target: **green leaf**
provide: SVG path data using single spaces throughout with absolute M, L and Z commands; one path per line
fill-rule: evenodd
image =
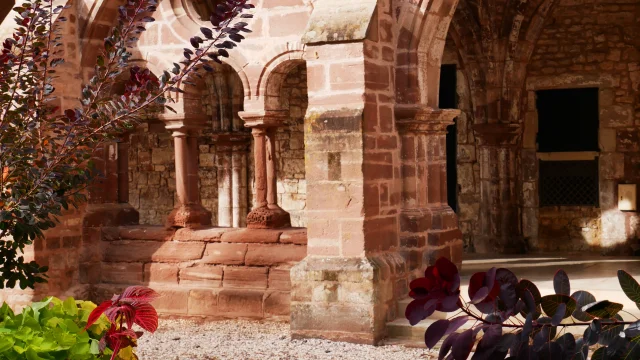
M 607 300 L 603 300 L 584 306 L 581 310 L 586 313 L 600 319 L 609 319 L 613 317 L 623 309 L 623 305 L 618 303 L 614 303 Z
M 1 354 L 9 350 L 14 346 L 15 342 L 13 338 L 8 336 L 3 336 L 1 337 L 0 338 L 0 354 Z
M 568 295 L 554 294 L 556 295 L 548 295 L 541 298 L 541 305 L 544 312 L 549 316 L 553 316 L 556 312 L 560 304 L 565 304 L 566 306 L 565 314 L 564 318 L 570 317 L 576 308 L 576 301 Z
M 638 283 L 630 274 L 623 270 L 618 270 L 618 276 L 619 282 L 623 291 L 627 297 L 636 303 L 640 303 L 640 286 Z
M 78 315 L 78 308 L 75 301 L 71 296 L 64 301 L 63 306 L 64 310 L 67 315 L 74 316 L 74 317 Z

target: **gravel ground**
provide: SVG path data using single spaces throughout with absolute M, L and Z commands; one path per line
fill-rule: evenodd
M 261 359 L 280 360 L 352 359 L 357 360 L 399 360 L 436 359 L 437 356 L 425 349 L 408 348 L 400 346 L 387 346 L 377 347 L 319 340 L 291 340 L 289 334 L 289 325 L 285 323 L 264 322 L 239 320 L 199 323 L 183 320 L 161 320 L 159 330 L 153 335 L 145 334 L 139 341 L 138 354 L 141 360 L 185 360 L 189 359 L 208 360 L 257 360 Z

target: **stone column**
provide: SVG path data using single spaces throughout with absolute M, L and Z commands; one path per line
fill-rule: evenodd
M 83 219 L 83 226 L 89 227 L 106 226 L 134 225 L 139 223 L 139 212 L 129 204 L 128 170 L 128 151 L 129 147 L 128 136 L 125 135 L 119 142 L 104 143 L 94 151 L 92 159 L 100 175 L 89 188 L 88 202 Z
M 291 226 L 290 214 L 282 209 L 277 203 L 277 174 L 275 144 L 275 129 L 283 123 L 286 113 L 279 111 L 261 111 L 257 112 L 243 112 L 239 114 L 245 122 L 245 126 L 252 129 L 254 144 L 255 177 L 256 199 L 254 208 L 247 217 L 247 228 L 282 228 Z
M 227 146 L 218 146 L 216 155 L 217 161 L 218 189 L 218 226 L 225 227 L 231 227 L 233 222 L 233 200 L 232 161 L 232 154 L 231 149 Z
M 446 110 L 415 106 L 396 106 L 396 125 L 401 136 L 401 148 L 403 189 L 402 194 L 402 208 L 400 216 L 400 244 L 412 277 L 420 277 L 425 267 L 434 264 L 438 257 L 447 257 L 460 267 L 463 247 L 462 234 L 459 229 L 457 217 L 447 202 L 446 134 L 448 126 L 453 124 L 453 119 L 461 112 L 457 110 Z
M 171 131 L 174 139 L 175 155 L 176 189 L 178 203 L 167 219 L 167 227 L 186 228 L 193 228 L 207 226 L 211 226 L 211 213 L 202 206 L 200 202 L 198 183 L 198 157 L 197 134 L 198 127 L 185 125 L 183 121 L 176 121 L 167 125 L 167 129 Z
M 516 162 L 518 141 L 521 134 L 521 128 L 519 124 L 502 123 L 492 123 L 474 125 L 474 131 L 478 144 L 480 172 L 480 187 L 481 191 L 480 208 L 480 236 L 476 237 L 474 243 L 475 251 L 479 253 L 523 253 L 526 249 L 522 235 L 516 184 L 517 184 Z
M 229 227 L 242 227 L 246 226 L 248 199 L 247 170 L 247 154 L 250 141 L 249 134 L 242 132 L 234 132 L 214 135 L 217 146 L 218 188 L 218 226 Z

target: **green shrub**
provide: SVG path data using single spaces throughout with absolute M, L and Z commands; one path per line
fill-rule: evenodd
M 6 303 L 0 308 L 0 360 L 26 359 L 31 360 L 71 360 L 110 359 L 112 352 L 108 347 L 101 355 L 99 341 L 111 326 L 110 322 L 104 314 L 86 330 L 84 330 L 91 313 L 97 306 L 93 303 L 88 301 L 79 301 L 69 298 L 64 301 L 51 297 L 42 302 L 33 303 L 19 314 L 15 314 Z M 123 360 L 136 358 L 131 347 L 120 351 L 117 358 Z

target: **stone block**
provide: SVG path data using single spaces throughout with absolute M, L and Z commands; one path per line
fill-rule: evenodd
M 119 263 L 103 262 L 101 270 L 102 283 L 113 284 L 139 285 L 143 283 L 143 263 Z
M 268 284 L 268 268 L 264 267 L 224 267 L 223 287 L 228 288 L 239 288 L 262 289 L 266 289 Z
M 175 231 L 166 229 L 160 226 L 128 226 L 130 227 L 107 228 L 103 229 L 103 240 L 143 240 L 166 241 L 170 241 Z
M 137 241 L 125 240 L 115 241 L 109 243 L 105 252 L 105 261 L 116 262 L 116 261 L 125 262 L 180 262 L 201 259 L 205 248 L 205 243 L 173 242 Z
M 174 150 L 171 148 L 153 148 L 151 158 L 151 163 L 155 165 L 172 165 L 174 162 Z
M 633 126 L 633 109 L 631 105 L 613 105 L 609 107 L 606 107 L 600 110 L 600 119 L 603 126 L 611 128 L 620 127 L 624 127 Z
M 155 289 L 161 296 L 151 304 L 155 307 L 159 314 L 174 315 L 187 315 L 189 307 L 189 295 L 190 291 L 186 289 L 175 290 L 165 289 Z
M 222 266 L 199 265 L 197 266 L 189 267 L 180 269 L 179 281 L 181 285 L 186 285 L 204 287 L 213 287 L 217 288 L 222 286 L 223 272 Z
M 289 316 L 290 312 L 291 302 L 290 293 L 286 292 L 276 291 L 270 291 L 265 293 L 264 304 L 264 317 L 275 316 Z
M 238 231 L 237 229 L 223 228 L 216 228 L 194 229 L 185 228 L 177 230 L 174 236 L 174 240 L 179 241 L 195 241 L 212 242 L 216 242 L 220 241 L 221 237 L 226 233 L 234 231 Z
M 146 263 L 144 269 L 144 282 L 148 284 L 159 283 L 178 284 L 178 278 L 179 268 L 177 264 L 151 263 Z
M 292 244 L 249 244 L 247 254 L 245 260 L 245 265 L 256 266 L 272 266 L 287 263 L 293 263 L 301 260 L 307 255 L 306 247 Z
M 303 245 L 307 245 L 307 229 L 293 229 L 291 230 L 284 230 L 280 236 L 279 241 L 281 243 L 290 244 Z
M 276 267 L 269 270 L 268 279 L 268 288 L 274 290 L 279 290 L 290 291 L 291 287 L 290 271 L 290 267 Z
M 217 291 L 206 289 L 193 289 L 189 292 L 188 307 L 188 315 L 207 316 L 214 316 L 219 314 L 218 309 L 218 295 Z
M 260 229 L 243 229 L 241 230 L 228 232 L 222 235 L 221 239 L 223 242 L 234 243 L 276 243 L 282 233 L 282 230 Z
M 231 289 L 224 289 L 218 293 L 218 307 L 219 315 L 230 318 L 242 317 L 257 318 L 263 318 L 263 303 L 264 291 Z
M 208 264 L 240 265 L 244 264 L 248 246 L 247 244 L 219 243 L 211 243 L 206 246 L 202 260 L 202 262 Z

